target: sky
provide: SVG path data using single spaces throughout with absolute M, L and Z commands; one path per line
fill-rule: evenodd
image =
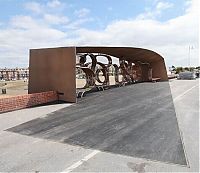
M 36 48 L 75 46 L 115 46 L 138 47 L 149 49 L 155 51 L 164 57 L 167 67 L 172 66 L 199 66 L 199 35 L 198 31 L 199 27 L 198 0 L 107 0 L 19 0 L 0 0 L 0 68 L 28 67 L 29 59 L 29 49 Z

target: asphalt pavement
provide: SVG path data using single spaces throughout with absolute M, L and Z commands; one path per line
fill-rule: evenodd
M 119 154 L 148 159 L 174 163 L 183 165 L 187 165 L 178 126 L 173 102 L 170 87 L 168 82 L 162 82 L 158 83 L 143 83 L 107 90 L 103 92 L 94 93 L 83 98 L 79 99 L 78 103 L 66 108 L 64 108 L 53 113 L 44 118 L 38 118 L 7 130 L 9 131 L 39 138 L 46 139 L 69 144 L 82 146 L 86 148 L 90 148 Z
M 144 83 L 113 89 L 91 94 L 72 105 L 65 104 L 61 105 L 54 105 L 28 109 L 2 114 L 0 116 L 0 138 L 5 140 L 0 142 L 0 171 L 64 171 L 68 172 L 73 171 L 106 171 L 136 171 L 140 172 L 149 171 L 196 171 L 199 169 L 198 162 L 198 141 L 197 143 L 199 125 L 198 122 L 198 80 L 192 81 L 181 81 L 173 80 L 169 82 Z

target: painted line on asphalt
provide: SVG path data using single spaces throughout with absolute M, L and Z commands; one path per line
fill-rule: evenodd
M 199 85 L 196 85 L 192 87 L 184 92 L 173 99 L 175 102 L 177 100 L 186 94 L 193 89 Z
M 85 162 L 92 158 L 93 157 L 97 154 L 101 152 L 99 150 L 95 150 L 89 154 L 82 159 L 75 163 L 70 166 L 61 172 L 64 173 L 68 173 L 72 171 L 81 165 Z

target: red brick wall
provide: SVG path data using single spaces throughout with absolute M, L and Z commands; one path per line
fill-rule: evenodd
M 30 94 L 15 96 L 13 96 L 5 98 L 0 98 L 0 113 L 16 110 L 30 107 L 46 103 L 56 101 L 58 100 L 58 96 L 56 92 L 54 91 L 50 91 L 46 92 L 36 93 Z

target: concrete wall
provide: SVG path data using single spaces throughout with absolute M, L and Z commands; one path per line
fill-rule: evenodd
M 76 102 L 76 77 L 75 71 L 76 61 L 76 49 L 73 47 L 70 47 L 66 48 L 58 48 L 38 49 L 34 49 L 30 50 L 29 73 L 29 82 L 28 93 L 35 93 L 47 91 L 56 91 L 60 93 L 63 93 L 63 95 L 59 95 L 59 100 L 61 100 L 69 102 Z

